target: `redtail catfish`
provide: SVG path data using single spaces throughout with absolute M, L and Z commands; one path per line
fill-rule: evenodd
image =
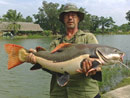
M 54 72 L 60 73 L 68 76 L 68 74 L 72 75 L 74 74 L 78 74 L 77 69 L 82 69 L 82 61 L 87 58 L 94 58 L 99 59 L 100 62 L 96 65 L 93 65 L 93 68 L 98 66 L 105 65 L 113 64 L 115 63 L 122 62 L 124 54 L 123 52 L 116 48 L 111 47 L 103 45 L 95 44 L 78 44 L 62 43 L 53 50 L 52 52 L 46 51 L 43 48 L 39 47 L 36 48 L 37 52 L 33 53 L 36 57 L 36 65 L 35 65 L 30 69 L 34 69 L 37 68 L 36 66 L 40 65 L 41 68 L 44 68 Z M 13 44 L 5 44 L 5 49 L 8 54 L 9 59 L 8 62 L 8 69 L 10 69 L 23 63 L 26 62 L 26 59 L 29 52 L 28 50 L 21 46 Z M 64 86 L 64 82 L 63 85 L 59 83 L 60 86 Z

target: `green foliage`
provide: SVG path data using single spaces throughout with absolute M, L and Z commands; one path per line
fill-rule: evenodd
M 3 15 L 1 19 L 0 17 L 0 20 L 4 21 L 15 22 L 33 22 L 33 20 L 31 16 L 27 16 L 26 18 L 23 18 L 23 15 L 19 12 L 15 11 L 17 10 L 9 9 L 6 14 Z
M 124 31 L 122 32 L 126 32 L 130 31 L 130 25 L 128 24 L 123 24 L 120 26 L 120 30 Z
M 91 26 L 90 31 L 93 32 L 97 32 L 97 28 L 98 29 L 100 25 L 100 21 L 101 22 L 99 17 L 94 15 L 92 16 L 91 17 Z
M 114 89 L 118 88 L 123 86 L 130 85 L 130 77 L 123 79 Z
M 130 23 L 130 10 L 126 13 L 126 17 L 125 17 Z
M 4 15 L 3 16 L 3 20 L 6 21 L 16 22 L 22 20 L 23 18 L 22 14 L 19 12 L 18 14 L 16 10 L 13 10 L 12 9 L 8 10 L 8 12 Z
M 41 27 L 45 30 L 51 30 L 53 34 L 57 34 L 55 33 L 59 32 L 60 29 L 59 28 L 61 23 L 60 23 L 58 19 L 59 15 L 59 11 L 58 7 L 59 9 L 59 4 L 57 3 L 51 3 L 53 2 L 48 3 L 45 1 L 43 1 L 41 9 L 40 7 L 39 10 L 38 14 L 35 14 L 33 15 L 36 20 L 36 23 L 39 23 Z
M 88 30 L 93 33 L 111 34 L 123 34 L 125 33 L 130 34 L 130 10 L 126 13 L 126 17 L 125 17 L 129 22 L 120 26 L 115 25 L 115 23 L 112 17 L 102 17 L 104 16 L 98 17 L 99 16 L 89 14 L 85 9 L 85 8 L 80 7 L 79 10 L 85 13 L 84 20 L 79 23 L 79 28 L 83 30 Z M 42 3 L 42 6 L 38 9 L 38 13 L 34 14 L 33 16 L 35 20 L 35 23 L 41 24 L 40 25 L 44 30 L 48 30 L 52 31 L 52 34 L 63 34 L 65 31 L 64 23 L 63 25 L 59 20 L 59 14 L 62 12 L 65 5 L 61 5 L 57 3 L 49 2 L 48 2 L 44 0 Z M 33 18 L 30 16 L 28 16 L 25 18 L 24 19 L 21 13 L 16 11 L 17 10 L 9 9 L 6 14 L 4 14 L 1 18 L 0 16 L 0 21 L 7 21 L 15 23 L 18 22 L 33 22 Z M 18 28 L 18 26 L 12 26 L 12 28 Z M 47 35 L 49 34 L 48 32 Z M 16 29 L 15 31 L 17 31 Z
M 27 22 L 33 22 L 33 20 L 31 16 L 27 16 L 25 20 Z
M 50 36 L 52 33 L 52 31 L 48 30 L 44 30 L 44 31 L 43 35 L 48 36 Z
M 105 27 L 108 28 L 112 26 L 113 26 L 114 22 L 115 23 L 111 17 L 107 18 L 104 18 L 102 15 L 100 18 L 100 24 L 102 32 L 103 34 L 105 31 Z
M 30 39 L 37 38 L 42 38 L 44 37 L 38 34 L 32 34 L 34 35 L 30 34 L 26 37 Z
M 21 25 L 14 22 L 10 24 L 9 24 L 7 28 L 12 31 L 14 32 L 12 32 L 14 36 L 15 34 L 16 36 L 16 34 L 21 27 Z
M 102 68 L 102 72 L 103 78 L 102 82 L 99 82 L 100 91 L 103 93 L 112 89 L 125 77 L 130 77 L 130 71 L 126 68 L 122 67 L 124 66 L 120 67 L 119 65 L 112 66 L 114 65 L 110 66 L 109 64 L 109 66 L 105 66 Z

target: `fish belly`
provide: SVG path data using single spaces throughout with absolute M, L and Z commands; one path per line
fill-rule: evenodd
M 36 57 L 37 62 L 43 67 L 41 68 L 46 68 L 47 69 L 55 72 L 62 73 L 62 74 L 66 72 L 72 75 L 75 74 L 79 73 L 75 70 L 80 69 L 81 69 L 81 63 L 84 59 L 89 58 L 89 55 L 87 54 L 83 54 L 85 55 L 81 55 L 77 57 L 70 60 L 65 61 L 61 62 L 57 62 L 50 60 L 44 59 L 46 58 Z

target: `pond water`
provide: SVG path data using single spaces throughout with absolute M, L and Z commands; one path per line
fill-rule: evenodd
M 34 71 L 30 71 L 30 68 L 32 65 L 28 63 L 25 63 L 20 66 L 14 68 L 10 70 L 7 69 L 7 59 L 8 59 L 7 55 L 4 50 L 4 44 L 9 43 L 17 44 L 27 48 L 27 49 L 34 48 L 37 46 L 41 46 L 48 49 L 49 47 L 49 43 L 54 39 L 52 38 L 44 38 L 40 39 L 28 39 L 10 40 L 0 40 L 0 98 L 49 98 L 49 88 L 51 75 L 41 70 Z M 126 53 L 125 59 L 126 59 L 130 60 L 130 43 L 129 45 L 130 39 L 130 35 L 98 35 L 97 38 L 98 39 L 100 44 L 102 44 L 112 46 L 118 48 Z

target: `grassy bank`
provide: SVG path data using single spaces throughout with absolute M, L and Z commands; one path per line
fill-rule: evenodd
M 33 39 L 38 38 L 51 37 L 56 37 L 61 35 L 49 35 L 49 36 L 37 34 L 31 34 L 29 35 L 25 35 L 19 36 L 15 36 L 12 38 L 8 36 L 9 37 L 4 37 L 0 36 L 0 39 Z
M 126 85 L 130 83 L 130 80 L 125 80 L 123 81 L 124 78 L 129 77 L 130 77 L 130 70 L 129 70 L 126 68 L 122 66 L 121 68 L 119 65 L 114 65 L 116 66 L 107 66 L 103 67 L 102 72 L 103 79 L 102 82 L 99 82 L 99 85 L 101 93 L 104 93 L 111 90 L 116 88 L 117 87 L 121 86 L 121 85 L 125 85 L 126 83 Z M 121 84 L 120 83 L 121 81 Z
M 126 77 L 128 78 L 124 78 L 120 83 L 116 85 L 117 86 L 112 89 L 114 89 L 128 85 L 130 85 L 130 77 Z
M 53 37 L 62 36 L 60 34 L 54 35 L 51 34 L 47 35 L 43 34 L 45 35 L 35 34 L 28 34 L 30 35 L 26 35 L 16 36 L 13 38 L 18 39 L 22 39 L 29 38 L 27 39 L 31 38 L 29 39 L 36 38 L 49 37 Z M 111 33 L 93 33 L 96 35 L 125 35 L 130 34 L 130 32 L 125 32 L 119 33 L 115 33 L 109 32 Z M 4 37 L 0 36 L 0 39 L 10 39 L 10 37 Z
M 38 38 L 42 38 L 44 36 L 42 35 L 35 34 L 33 35 L 25 35 L 19 36 L 15 36 L 11 38 L 12 37 L 0 37 L 2 39 L 25 39 L 29 38 L 27 39 Z

